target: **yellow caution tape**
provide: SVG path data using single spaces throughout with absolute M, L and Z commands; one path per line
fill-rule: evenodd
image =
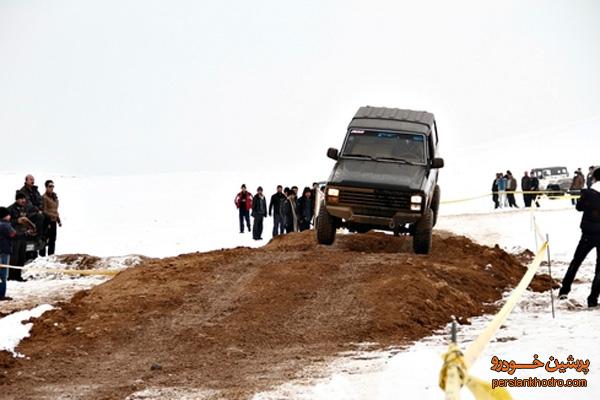
M 518 301 L 529 285 L 546 255 L 546 250 L 548 246 L 548 242 L 544 242 L 538 251 L 533 261 L 529 266 L 527 271 L 503 307 L 480 335 L 470 346 L 466 351 L 464 356 L 467 369 L 470 368 L 481 354 L 497 330 L 505 321 L 516 305 Z
M 13 266 L 6 265 L 0 264 L 0 268 L 4 268 L 13 269 L 31 272 L 39 272 L 56 273 L 60 273 L 70 275 L 83 275 L 88 276 L 92 275 L 105 276 L 114 276 L 121 271 L 115 270 L 78 270 L 68 269 L 46 268 L 29 268 Z
M 491 192 L 487 194 L 483 195 L 465 198 L 448 200 L 442 200 L 439 204 L 451 204 L 467 202 L 484 198 L 492 196 L 495 194 L 501 195 L 499 194 L 514 194 L 512 195 L 521 194 L 534 194 L 539 196 L 543 195 L 550 199 L 566 200 L 575 199 L 579 199 L 581 195 L 574 195 L 566 193 L 559 195 L 553 195 L 553 193 L 558 193 L 558 191 L 554 192 L 550 191 L 516 191 L 512 192 L 506 191 L 504 192 Z
M 508 391 L 504 388 L 499 387 L 493 389 L 490 383 L 474 377 L 469 376 L 466 383 L 467 388 L 471 391 L 476 400 L 512 400 L 512 397 Z
M 469 389 L 477 400 L 513 400 L 506 388 L 492 388 L 489 383 L 469 375 L 469 370 L 482 353 L 500 327 L 504 323 L 531 282 L 545 257 L 549 243 L 545 240 L 538 250 L 534 259 L 528 268 L 525 274 L 504 305 L 485 329 L 463 354 L 455 343 L 450 345 L 447 353 L 443 356 L 444 363 L 440 372 L 439 385 L 445 393 L 445 400 L 459 400 L 461 387 L 465 386 Z M 534 228 L 538 236 L 543 236 L 534 218 Z

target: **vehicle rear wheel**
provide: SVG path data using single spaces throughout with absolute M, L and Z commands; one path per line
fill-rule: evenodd
M 413 249 L 416 254 L 429 254 L 431 249 L 432 241 L 432 234 L 434 213 L 431 209 L 427 209 L 423 215 L 416 223 L 414 228 L 413 245 Z
M 336 229 L 336 222 L 334 218 L 327 211 L 326 207 L 322 203 L 321 205 L 317 219 L 316 230 L 317 241 L 319 244 L 330 245 L 335 241 Z
M 437 223 L 441 194 L 441 190 L 439 186 L 440 185 L 436 185 L 434 191 L 432 200 L 431 204 L 431 208 L 433 212 L 433 227 L 435 227 Z

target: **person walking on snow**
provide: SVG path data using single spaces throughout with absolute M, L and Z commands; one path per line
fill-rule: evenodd
M 274 237 L 281 234 L 284 234 L 284 221 L 282 211 L 282 203 L 286 200 L 286 196 L 283 192 L 283 187 L 278 184 L 276 193 L 272 195 L 269 204 L 269 216 L 273 216 L 274 221 L 273 226 L 272 236 Z
M 252 208 L 252 202 L 253 196 L 247 191 L 245 183 L 241 185 L 241 191 L 237 195 L 234 201 L 236 206 L 239 211 L 239 217 L 240 233 L 244 233 L 244 220 L 249 232 L 251 231 L 250 218 L 250 211 Z
M 592 185 L 590 189 L 582 190 L 581 196 L 576 205 L 577 210 L 583 212 L 582 220 L 580 226 L 582 233 L 581 238 L 569 267 L 563 279 L 561 288 L 559 292 L 559 299 L 562 300 L 566 299 L 579 268 L 589 253 L 595 248 L 597 254 L 595 272 L 589 297 L 587 299 L 588 307 L 598 307 L 598 298 L 600 294 L 600 167 L 594 170 L 592 177 Z
M 510 170 L 507 173 L 506 177 L 507 181 L 507 196 L 509 207 L 519 208 L 518 207 L 516 203 L 515 196 L 514 192 L 517 190 L 517 182 Z
M 263 194 L 263 189 L 260 185 L 257 189 L 257 192 L 252 201 L 252 217 L 254 218 L 253 235 L 253 240 L 262 240 L 263 225 L 263 221 L 267 214 L 267 206 L 265 197 Z

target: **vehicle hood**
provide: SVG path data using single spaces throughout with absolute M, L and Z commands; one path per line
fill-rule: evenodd
M 382 188 L 396 190 L 405 190 L 416 191 L 423 190 L 428 172 L 428 167 L 419 165 L 416 166 L 398 163 L 384 162 L 380 162 L 369 160 L 339 159 L 336 164 L 329 178 L 329 184 L 370 188 Z

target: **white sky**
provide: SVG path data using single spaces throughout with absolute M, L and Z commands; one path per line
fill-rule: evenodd
M 598 153 L 584 142 L 599 135 L 600 119 L 600 1 L 391 1 L 110 1 L 51 1 L 1 0 L 0 5 L 0 129 L 3 141 L 0 169 L 4 171 L 52 171 L 75 174 L 126 174 L 183 171 L 228 171 L 302 169 L 315 178 L 326 178 L 333 163 L 324 156 L 327 147 L 340 145 L 349 120 L 358 107 L 364 104 L 428 110 L 436 114 L 447 166 L 463 164 L 472 149 L 495 165 L 524 146 L 519 138 L 524 135 L 543 149 L 532 149 L 530 154 L 558 154 L 565 149 L 559 142 L 545 149 L 544 133 L 559 128 L 569 143 L 580 143 L 583 167 Z M 569 135 L 572 126 L 579 127 L 575 138 Z

